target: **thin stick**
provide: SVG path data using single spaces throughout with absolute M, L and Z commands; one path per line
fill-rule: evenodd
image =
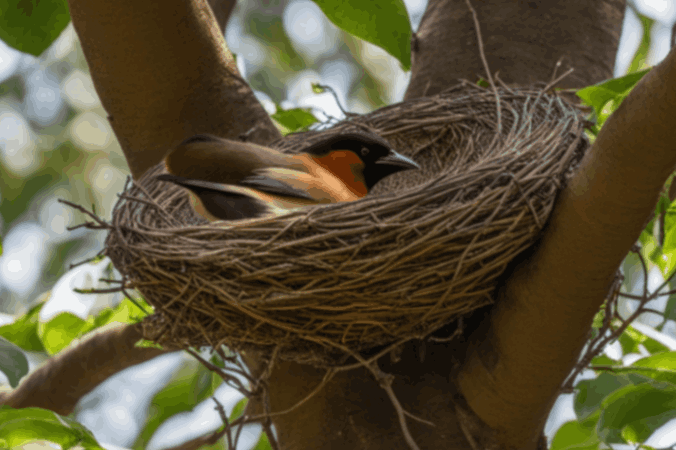
M 500 98 L 492 75 L 483 48 L 483 41 L 477 14 L 470 1 L 471 0 L 465 0 L 466 4 L 472 15 L 476 31 L 480 56 L 490 84 L 496 97 L 497 115 L 498 122 L 497 135 L 501 135 L 502 126 L 501 113 L 501 107 Z

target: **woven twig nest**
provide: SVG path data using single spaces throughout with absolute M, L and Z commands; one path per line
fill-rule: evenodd
M 318 207 L 256 224 L 226 228 L 207 223 L 192 211 L 185 190 L 153 181 L 152 176 L 164 170 L 158 165 L 139 182 L 129 186 L 115 207 L 106 252 L 131 287 L 138 289 L 159 314 L 144 323 L 145 337 L 173 347 L 225 344 L 235 349 L 274 350 L 278 357 L 320 365 L 340 364 L 341 356 L 409 338 L 422 337 L 492 301 L 496 279 L 511 260 L 534 241 L 549 216 L 558 190 L 587 145 L 583 130 L 585 121 L 577 110 L 558 97 L 535 89 L 518 90 L 500 89 L 500 122 L 494 92 L 464 83 L 437 96 L 400 103 L 338 124 L 329 130 L 288 136 L 276 147 L 293 153 L 328 134 L 359 127 L 369 129 L 388 139 L 395 149 L 421 163 L 422 170 L 397 174 L 381 182 L 373 194 L 359 201 Z

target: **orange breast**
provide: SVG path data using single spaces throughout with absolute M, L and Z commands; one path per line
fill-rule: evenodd
M 366 196 L 368 192 L 363 177 L 363 163 L 359 157 L 353 152 L 350 151 L 336 150 L 323 157 L 310 157 L 310 159 L 321 167 L 316 170 L 320 172 L 325 172 L 320 169 L 324 169 L 330 174 L 322 173 L 322 178 L 331 189 L 332 192 L 340 193 L 341 196 L 346 187 L 352 195 L 347 196 L 353 198 L 341 198 L 340 201 L 351 201 Z M 316 174 L 320 177 L 320 173 Z

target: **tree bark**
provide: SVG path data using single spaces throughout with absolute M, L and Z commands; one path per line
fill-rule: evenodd
M 625 7 L 624 0 L 587 1 L 583 0 L 537 0 L 533 1 L 471 0 L 479 19 L 487 63 L 493 73 L 498 72 L 501 79 L 508 84 L 527 86 L 537 82 L 549 82 L 559 60 L 562 66 L 556 71 L 560 75 L 571 66 L 575 71 L 557 86 L 566 88 L 581 87 L 612 77 Z M 479 76 L 487 78 L 477 43 L 475 25 L 465 0 L 430 0 L 414 42 L 412 77 L 405 98 L 409 99 L 437 93 L 464 78 L 474 81 Z
M 191 135 L 206 132 L 233 139 L 253 129 L 248 136 L 250 141 L 265 144 L 278 139 L 281 135 L 246 83 L 239 75 L 232 55 L 225 45 L 222 33 L 206 0 L 166 0 L 161 2 L 128 0 L 105 1 L 99 0 L 69 0 L 71 15 L 89 65 L 96 89 L 107 112 L 114 131 L 123 149 L 132 174 L 137 179 L 148 169 L 160 161 L 169 148 Z

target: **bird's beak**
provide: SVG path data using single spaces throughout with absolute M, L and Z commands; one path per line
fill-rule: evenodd
M 393 150 L 392 150 L 389 155 L 379 158 L 376 162 L 376 164 L 381 164 L 393 166 L 397 167 L 401 170 L 420 169 L 420 166 L 416 162 L 411 159 L 400 154 Z

